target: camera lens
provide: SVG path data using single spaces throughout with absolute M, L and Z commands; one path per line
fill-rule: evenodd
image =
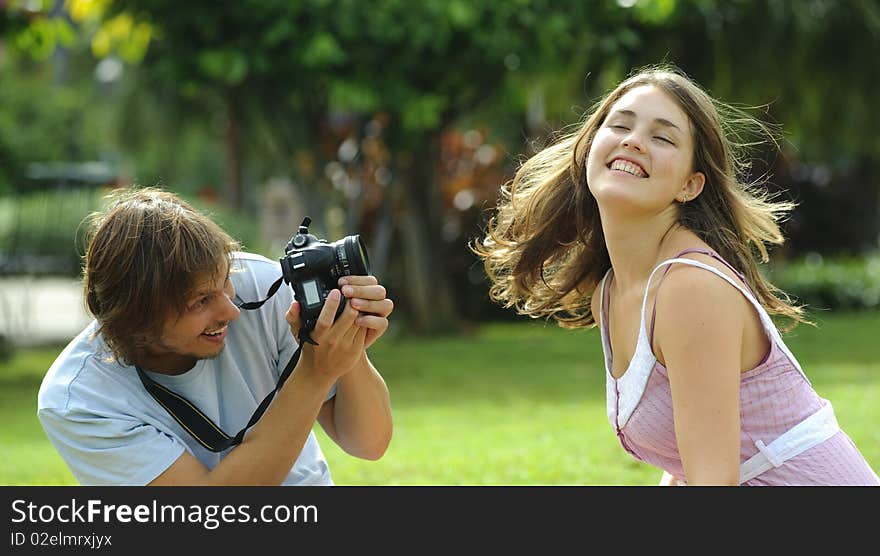
M 370 274 L 369 259 L 366 248 L 359 234 L 353 236 L 347 236 L 344 241 L 345 255 L 349 262 L 349 274 L 360 275 L 366 275 Z

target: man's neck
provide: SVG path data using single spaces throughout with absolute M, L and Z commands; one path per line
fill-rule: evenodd
M 145 354 L 137 359 L 136 365 L 143 370 L 152 372 L 154 373 L 173 376 L 183 374 L 192 369 L 196 364 L 198 359 L 192 356 L 186 356 L 178 354 L 169 354 L 159 355 Z

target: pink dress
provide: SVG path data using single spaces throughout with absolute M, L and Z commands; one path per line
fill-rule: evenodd
M 740 484 L 753 486 L 790 485 L 880 485 L 880 480 L 851 440 L 838 426 L 830 402 L 818 396 L 765 310 L 751 292 L 714 267 L 680 255 L 694 251 L 709 255 L 728 266 L 742 279 L 742 275 L 715 253 L 691 249 L 657 266 L 648 282 L 649 287 L 654 274 L 662 267 L 677 263 L 700 267 L 717 275 L 739 290 L 755 307 L 770 341 L 769 353 L 759 365 L 741 374 L 740 391 Z M 600 284 L 601 311 L 599 319 L 606 370 L 606 394 L 608 418 L 622 445 L 634 458 L 660 468 L 687 482 L 675 439 L 671 391 L 666 369 L 652 353 L 653 314 L 650 337 L 645 326 L 646 289 L 642 305 L 639 335 L 632 361 L 619 380 L 611 376 L 612 360 L 608 323 L 609 296 L 605 287 L 611 273 L 610 268 Z

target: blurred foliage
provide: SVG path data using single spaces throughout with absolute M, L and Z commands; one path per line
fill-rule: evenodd
M 588 105 L 636 67 L 668 61 L 678 65 L 716 97 L 742 107 L 784 130 L 781 154 L 768 147 L 754 171 L 772 173 L 771 188 L 801 203 L 787 226 L 789 258 L 814 250 L 826 257 L 842 249 L 857 253 L 876 248 L 880 229 L 880 141 L 871 104 L 880 83 L 880 67 L 874 59 L 880 37 L 880 8 L 874 0 L 593 0 L 423 0 L 415 3 L 402 0 L 249 0 L 221 5 L 204 0 L 182 3 L 165 0 L 0 0 L 0 193 L 49 187 L 27 177 L 32 162 L 100 160 L 113 162 L 117 174 L 110 185 L 132 182 L 166 187 L 203 202 L 231 232 L 253 250 L 265 249 L 254 219 L 265 183 L 275 177 L 290 178 L 328 236 L 359 232 L 367 238 L 390 292 L 421 322 L 498 315 L 486 298 L 485 278 L 465 243 L 478 235 L 499 188 L 523 158 L 552 138 L 555 131 L 575 124 Z
M 45 274 L 79 276 L 81 259 L 85 252 L 85 235 L 87 231 L 82 221 L 91 213 L 101 209 L 107 187 L 81 186 L 62 189 L 50 189 L 0 197 L 0 274 Z M 199 209 L 212 217 L 228 232 L 247 248 L 257 252 L 265 251 L 256 222 L 252 219 L 239 218 L 235 213 L 221 206 L 213 199 L 181 195 Z
M 192 123 L 222 113 L 222 96 L 234 93 L 242 105 L 255 164 L 269 167 L 270 150 L 290 168 L 290 155 L 304 144 L 316 148 L 315 117 L 326 122 L 334 111 L 352 112 L 366 118 L 383 111 L 394 115 L 389 141 L 393 149 L 406 148 L 415 132 L 429 131 L 484 111 L 507 142 L 520 141 L 529 109 L 539 112 L 529 137 L 574 122 L 582 106 L 616 83 L 634 67 L 668 60 L 680 65 L 717 96 L 735 103 L 765 107 L 767 117 L 784 123 L 788 156 L 842 168 L 864 156 L 878 157 L 880 137 L 864 124 L 872 119 L 871 95 L 880 81 L 880 67 L 870 58 L 880 39 L 880 6 L 873 0 L 735 0 L 682 0 L 578 1 L 512 0 L 507 2 L 446 0 L 401 1 L 250 0 L 222 8 L 203 0 L 182 4 L 166 0 L 68 0 L 63 2 L 11 0 L 3 13 L 10 46 L 39 58 L 59 46 L 85 48 L 99 58 L 118 56 L 130 64 L 141 62 L 139 101 L 155 93 L 172 121 Z
M 99 206 L 99 191 L 92 188 L 66 190 L 54 190 L 0 197 L 0 274 L 55 274 L 75 276 L 79 274 L 81 256 L 84 252 L 83 231 L 80 225 L 84 217 Z
M 17 60 L 0 56 L 0 194 L 16 191 L 25 191 L 38 187 L 28 176 L 29 165 L 35 162 L 77 160 L 95 160 L 105 156 L 108 149 L 106 138 L 111 126 L 108 111 L 97 101 L 93 79 L 82 80 L 77 87 L 58 87 L 53 90 L 51 84 L 54 77 L 50 66 L 30 63 L 26 60 Z
M 623 58 L 627 66 L 656 62 L 659 55 L 682 66 L 717 97 L 739 104 L 766 107 L 767 117 L 783 124 L 791 155 L 813 162 L 820 161 L 843 166 L 865 155 L 877 156 L 880 152 L 880 137 L 864 124 L 874 119 L 873 94 L 880 82 L 880 67 L 872 60 L 880 39 L 880 4 L 873 0 L 805 0 L 796 2 L 783 0 L 679 0 L 662 27 L 636 29 L 643 48 L 634 49 Z
M 274 253 L 270 252 L 269 247 L 261 236 L 258 219 L 252 218 L 242 218 L 240 214 L 230 209 L 221 203 L 208 192 L 203 191 L 202 195 L 181 195 L 196 208 L 208 215 L 235 239 L 241 243 L 243 249 L 252 252 L 262 254 L 270 258 L 276 259 L 281 256 L 282 252 Z M 294 232 L 293 227 L 290 234 Z
M 0 334 L 0 363 L 3 363 L 9 361 L 15 353 L 15 346 L 13 342 L 4 334 Z
M 796 298 L 799 303 L 808 305 L 811 310 L 873 310 L 880 309 L 880 253 L 876 252 L 862 256 L 840 256 L 832 258 L 824 257 L 817 253 L 811 253 L 795 260 L 779 265 L 769 274 L 774 284 Z
M 106 187 L 80 186 L 67 189 L 51 189 L 0 197 L 0 275 L 7 274 L 63 275 L 78 276 L 81 269 L 81 259 L 85 252 L 85 235 L 87 231 L 83 222 L 87 215 L 102 208 L 103 195 L 109 191 Z M 251 219 L 242 219 L 228 209 L 221 206 L 214 199 L 182 195 L 187 200 L 213 218 L 236 239 L 246 247 L 257 252 L 265 251 L 256 223 Z

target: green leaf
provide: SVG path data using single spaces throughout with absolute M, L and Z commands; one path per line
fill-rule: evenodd
M 656 25 L 666 22 L 675 10 L 676 6 L 676 0 L 639 0 L 635 5 L 633 9 L 637 19 L 642 22 Z
M 16 48 L 27 53 L 36 60 L 44 60 L 51 56 L 55 49 L 57 37 L 56 26 L 52 19 L 41 18 L 34 21 L 31 25 L 27 27 L 14 38 L 14 44 Z
M 404 128 L 413 131 L 436 128 L 440 125 L 444 109 L 448 106 L 448 98 L 438 95 L 422 95 L 408 100 L 403 107 L 402 112 L 402 121 Z
M 309 42 L 303 54 L 303 62 L 308 67 L 323 67 L 336 65 L 346 61 L 347 57 L 346 53 L 333 36 L 325 32 L 321 32 L 313 37 Z
M 346 110 L 367 114 L 379 109 L 380 101 L 378 94 L 367 85 L 347 80 L 339 80 L 332 83 L 330 89 L 330 106 L 335 109 Z
M 479 16 L 476 10 L 471 3 L 460 0 L 454 0 L 449 2 L 447 7 L 450 21 L 452 27 L 461 29 L 465 29 L 473 27 Z
M 200 70 L 206 77 L 226 84 L 233 85 L 241 83 L 248 74 L 248 62 L 243 53 L 233 50 L 224 49 L 222 50 L 208 50 L 201 52 L 198 56 L 198 66 Z

